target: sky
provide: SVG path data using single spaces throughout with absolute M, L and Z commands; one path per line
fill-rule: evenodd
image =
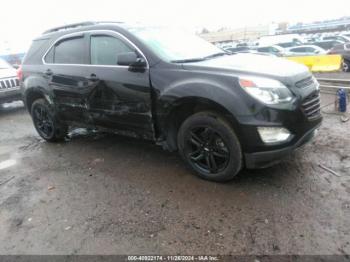
M 350 16 L 350 0 L 335 0 L 329 1 L 317 0 L 189 0 L 59 0 L 1 0 L 0 31 L 0 53 L 15 51 L 25 51 L 30 44 L 31 40 L 47 29 L 66 24 L 84 21 L 116 21 L 137 22 L 158 25 L 169 25 L 188 29 L 194 32 L 204 27 L 213 30 L 225 27 L 237 28 L 247 26 L 287 21 L 292 23 L 301 22 L 306 22 Z

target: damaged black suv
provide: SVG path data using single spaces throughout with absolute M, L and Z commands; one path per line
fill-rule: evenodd
M 319 88 L 318 83 L 306 67 L 283 59 L 251 54 L 229 54 L 196 36 L 169 28 L 151 27 L 110 22 L 86 22 L 50 29 L 34 40 L 23 62 L 20 81 L 23 97 L 38 134 L 47 141 L 57 141 L 66 137 L 69 126 L 82 126 L 140 137 L 151 140 L 169 150 L 178 151 L 187 164 L 202 178 L 218 181 L 225 181 L 234 177 L 244 166 L 248 168 L 266 167 L 310 140 L 321 123 Z

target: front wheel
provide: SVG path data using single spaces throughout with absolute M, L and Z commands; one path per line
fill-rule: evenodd
M 34 125 L 38 133 L 41 137 L 47 141 L 52 142 L 63 140 L 67 133 L 67 126 L 59 123 L 55 114 L 48 103 L 45 99 L 38 99 L 34 101 L 31 107 L 31 114 Z
M 346 60 L 343 60 L 342 64 L 342 68 L 344 72 L 350 72 L 350 61 Z
M 179 153 L 185 161 L 196 173 L 199 177 L 209 180 L 221 182 L 231 180 L 242 169 L 242 153 L 239 141 L 233 129 L 226 120 L 214 113 L 208 112 L 201 112 L 193 115 L 186 119 L 179 129 L 178 136 L 178 145 Z

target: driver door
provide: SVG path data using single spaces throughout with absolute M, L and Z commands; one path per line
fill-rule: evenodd
M 129 52 L 135 52 L 139 56 L 141 55 L 133 44 L 117 33 L 104 31 L 102 32 L 97 31 L 89 34 L 90 63 L 88 75 L 90 79 L 94 79 L 94 88 L 89 98 L 89 107 L 90 113 L 96 125 L 120 130 L 140 132 L 147 137 L 153 138 L 153 126 L 151 110 L 151 92 L 148 66 L 139 70 L 130 70 L 130 66 L 122 66 L 118 65 L 117 56 Z

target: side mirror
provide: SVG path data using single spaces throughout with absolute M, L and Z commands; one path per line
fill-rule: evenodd
M 146 65 L 146 61 L 142 58 L 138 57 L 136 53 L 134 52 L 128 52 L 126 53 L 118 54 L 117 57 L 117 63 L 118 65 L 136 67 L 145 67 Z

